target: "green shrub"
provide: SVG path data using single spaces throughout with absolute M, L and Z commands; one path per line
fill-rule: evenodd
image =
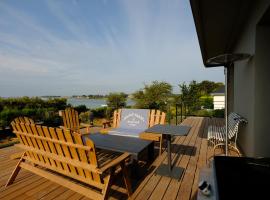
M 37 109 L 31 108 L 26 108 L 28 107 L 24 108 L 21 110 L 21 114 L 24 116 L 31 117 L 31 116 L 35 116 L 37 111 Z
M 214 110 L 213 115 L 213 117 L 222 118 L 224 118 L 225 114 L 225 110 L 223 109 L 216 109 L 218 110 Z
M 79 106 L 75 106 L 74 108 L 78 113 L 79 114 L 83 112 L 85 112 L 89 110 L 85 105 L 77 105 Z
M 200 98 L 200 105 L 205 109 L 212 109 L 214 108 L 213 101 L 213 97 L 211 96 L 203 96 L 201 97 Z
M 0 123 L 1 123 L 0 126 L 4 127 L 8 126 L 13 119 L 19 116 L 20 116 L 20 112 L 17 108 L 13 109 L 7 108 L 5 107 L 0 114 L 0 120 L 1 118 Z
M 66 99 L 58 98 L 53 99 L 43 100 L 40 98 L 36 97 L 32 98 L 26 97 L 22 97 L 18 98 L 0 98 L 0 104 L 3 110 L 4 106 L 5 107 L 13 109 L 16 108 L 20 110 L 24 108 L 36 108 L 34 109 L 41 108 L 53 108 L 56 110 L 61 110 L 65 109 L 66 105 Z
M 0 98 L 0 126 L 4 127 L 8 126 L 13 119 L 19 116 L 26 116 L 31 118 L 35 120 L 36 121 L 44 121 L 45 124 L 49 124 L 53 126 L 57 126 L 61 124 L 61 119 L 58 115 L 58 111 L 66 108 L 66 99 L 62 99 L 58 98 L 55 99 L 43 100 L 40 98 L 34 97 L 36 98 L 23 97 L 19 97 L 21 98 Z
M 62 125 L 62 118 L 58 115 L 50 113 L 49 112 L 49 116 L 42 121 L 44 122 L 43 125 L 51 127 L 57 127 L 61 125 Z
M 197 110 L 199 111 L 195 111 L 193 114 L 193 115 L 203 117 L 212 117 L 213 115 L 213 111 L 211 110 Z
M 84 112 L 80 113 L 79 118 L 82 123 L 89 123 L 90 111 L 86 111 L 88 112 Z
M 107 107 L 99 107 L 101 108 L 92 109 L 91 111 L 93 114 L 95 119 L 96 118 L 102 118 L 106 117 L 106 115 Z

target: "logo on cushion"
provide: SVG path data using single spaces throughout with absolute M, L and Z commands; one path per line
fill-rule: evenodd
M 127 122 L 129 126 L 133 126 L 133 127 L 138 125 L 139 124 L 143 122 L 145 122 L 145 121 L 144 117 L 136 113 L 131 113 L 127 115 L 122 119 Z

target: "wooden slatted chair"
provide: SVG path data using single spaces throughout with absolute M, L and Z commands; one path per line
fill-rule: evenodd
M 76 132 L 81 134 L 88 133 L 89 133 L 90 129 L 91 126 L 92 128 L 92 125 L 82 124 L 80 124 L 79 120 L 79 116 L 77 111 L 73 108 L 66 108 L 65 110 L 61 110 L 59 111 L 59 115 L 62 117 L 63 121 L 63 127 L 64 129 L 68 129 L 72 131 L 72 132 Z
M 247 123 L 247 120 L 243 118 L 243 117 L 236 113 L 233 112 L 229 114 L 228 119 L 228 146 L 237 152 L 240 157 L 241 154 L 237 146 L 237 138 L 239 129 L 239 125 L 242 123 Z M 214 154 L 213 155 L 215 154 L 215 149 L 221 146 L 225 146 L 226 130 L 225 126 L 209 126 L 208 129 L 208 144 L 211 146 L 213 146 L 213 150 Z
M 23 123 L 27 124 L 26 123 L 30 124 L 34 124 L 35 123 L 34 120 L 28 117 L 24 116 L 21 116 L 16 118 L 12 121 L 14 122 L 17 123 Z M 15 153 L 10 156 L 10 159 L 19 159 L 22 155 L 22 153 L 20 152 L 16 153 Z M 17 146 L 16 144 L 15 146 Z
M 165 124 L 166 113 L 159 110 L 149 110 L 149 116 L 148 123 L 148 127 L 151 127 L 157 124 Z M 143 139 L 150 140 L 154 141 L 159 142 L 159 155 L 161 155 L 162 151 L 162 140 L 163 142 L 162 134 L 158 134 L 142 132 L 139 136 L 139 137 Z M 121 109 L 117 109 L 119 110 L 115 110 L 113 116 L 112 125 L 110 128 L 106 128 L 100 131 L 103 133 L 106 133 L 112 129 L 114 128 L 118 128 L 120 124 L 121 118 Z
M 131 196 L 131 186 L 127 174 L 125 164 L 125 160 L 130 158 L 128 153 L 118 154 L 104 164 L 100 164 L 98 160 L 94 143 L 88 139 L 86 141 L 86 145 L 84 145 L 80 134 L 76 133 L 71 134 L 70 130 L 65 130 L 58 128 L 54 128 L 32 124 L 28 124 L 12 122 L 13 131 L 16 134 L 20 141 L 19 147 L 25 150 L 25 151 L 14 170 L 7 183 L 6 182 L 6 187 L 14 182 L 15 179 L 21 168 L 25 169 L 68 188 L 89 198 L 97 200 L 106 199 L 110 187 L 112 183 L 112 178 L 115 174 L 116 170 L 122 172 L 128 196 Z M 107 158 L 112 158 L 110 154 Z

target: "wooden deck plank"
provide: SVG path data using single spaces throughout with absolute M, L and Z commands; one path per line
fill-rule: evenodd
M 57 187 L 53 190 L 42 197 L 42 199 L 44 199 L 48 200 L 53 199 L 57 197 L 60 197 L 60 195 L 68 190 L 66 187 L 59 186 Z
M 80 200 L 84 197 L 78 193 L 75 193 L 75 194 L 68 198 L 68 200 L 79 200 L 80 198 Z
M 190 156 L 189 159 L 183 179 L 180 187 L 179 188 L 177 199 L 189 199 L 192 190 L 192 186 L 194 181 L 195 176 L 194 176 L 197 165 L 198 160 L 199 156 L 202 139 L 201 137 L 198 137 L 203 134 L 204 129 L 201 128 L 204 126 L 204 122 L 202 121 L 200 125 L 200 126 L 196 127 L 198 128 L 198 132 L 196 140 L 194 146 L 195 146 L 192 152 L 196 154 L 194 156 Z
M 49 193 L 58 187 L 60 186 L 56 184 L 55 184 L 50 181 L 46 180 L 46 181 L 34 188 L 35 189 L 30 190 L 25 193 L 25 200 L 35 199 L 39 199 L 44 197 L 47 193 Z M 71 191 L 70 189 L 69 191 Z
M 178 188 L 182 182 L 183 176 L 184 178 L 185 170 L 184 173 L 182 177 L 181 176 L 181 180 L 177 180 L 173 179 L 172 180 L 163 198 L 164 199 L 169 198 L 174 199 L 177 194 Z M 181 159 L 178 161 L 177 166 L 179 166 L 183 168 L 187 162 L 188 161 L 187 158 L 192 154 L 193 150 L 194 149 L 188 148 L 182 148 L 179 152 L 181 156 Z M 197 136 L 197 127 L 198 123 L 193 125 L 193 129 L 194 133 L 191 138 L 189 144 L 185 146 L 187 147 L 188 145 L 192 147 L 192 146 L 194 143 Z M 173 193 L 175 195 L 170 195 Z
M 186 136 L 182 136 L 176 137 L 176 139 L 173 144 L 174 144 L 172 150 L 172 152 L 178 152 L 176 153 L 172 153 L 172 163 L 175 164 L 176 159 L 180 159 L 178 157 L 178 155 L 182 156 L 179 153 L 184 145 L 188 145 L 190 140 L 194 134 L 195 134 L 194 129 L 196 123 L 195 121 L 191 121 L 191 124 L 190 124 L 192 127 L 189 134 Z M 155 185 L 151 184 L 147 184 L 144 189 L 136 199 L 147 199 L 151 196 L 154 191 L 157 191 L 158 194 L 156 195 L 159 197 L 164 195 L 159 193 L 162 191 L 155 190 L 156 187 L 160 180 L 164 179 L 165 181 L 164 177 L 158 176 L 160 175 L 155 175 L 156 178 L 153 180 L 157 179 L 157 181 Z M 167 164 L 167 153 L 165 152 L 164 151 L 165 157 L 163 160 L 163 164 Z M 183 140 L 180 139 L 183 138 Z M 182 141 L 181 142 L 181 143 L 178 142 Z M 156 194 L 154 197 L 155 198 Z M 144 191 L 145 189 L 145 193 Z M 180 144 L 182 145 L 179 145 Z M 181 160 L 181 157 L 180 158 Z
M 177 196 L 179 188 L 183 185 L 183 182 L 185 182 L 185 178 L 187 173 L 187 168 L 191 155 L 193 155 L 195 150 L 194 146 L 196 142 L 197 136 L 198 138 L 198 133 L 202 120 L 200 119 L 201 120 L 196 120 L 197 122 L 193 127 L 194 134 L 193 134 L 189 144 L 189 146 L 194 147 L 192 148 L 187 148 L 186 147 L 185 152 L 182 153 L 182 158 L 177 165 L 185 169 L 184 172 L 184 173 L 180 181 L 173 179 L 165 195 L 164 194 L 164 199 L 175 199 Z M 190 180 L 188 181 L 193 181 L 191 180 Z
M 36 176 L 36 177 L 31 178 L 29 184 L 25 185 L 20 184 L 24 187 L 20 187 L 15 190 L 16 191 L 10 192 L 9 191 L 10 190 L 6 190 L 0 193 L 0 199 L 7 199 L 5 200 L 12 199 L 21 199 L 22 195 L 26 192 L 36 187 L 40 184 L 41 184 L 46 181 L 46 180 L 40 177 Z M 7 191 L 8 194 L 5 194 L 5 191 Z M 4 194 L 3 197 L 1 197 L 2 193 Z
M 40 179 L 40 177 L 37 177 L 32 174 L 31 175 L 23 179 L 19 180 L 15 179 L 14 183 L 13 183 L 12 187 L 1 187 L 0 194 L 0 200 L 1 198 L 1 197 L 8 193 L 10 193 L 16 191 L 16 190 L 22 188 L 20 187 L 26 186 L 26 185 L 31 183 L 35 180 Z M 5 184 L 8 179 L 9 178 L 7 178 L 5 182 Z M 20 174 L 21 173 L 19 173 L 18 178 Z
M 184 137 L 186 139 L 182 141 L 184 142 L 178 143 L 176 143 L 177 147 L 177 148 L 174 150 L 178 152 L 178 154 L 175 154 L 175 158 L 174 158 L 173 162 L 175 166 L 179 167 L 180 160 L 184 159 L 183 158 L 183 154 L 186 153 L 185 148 L 185 146 L 191 145 L 193 144 L 190 144 L 192 138 L 197 135 L 196 130 L 193 128 L 197 126 L 194 120 L 193 123 L 190 124 L 192 128 L 189 133 L 188 136 Z M 153 199 L 151 200 L 158 199 L 162 199 L 168 187 L 170 182 L 174 180 L 173 179 L 166 177 L 162 177 L 158 185 L 154 191 L 149 199 Z M 167 159 L 165 159 L 164 163 L 167 164 Z M 180 153 L 181 151 L 184 152 L 182 153 Z
M 195 175 L 193 183 L 192 190 L 191 194 L 190 199 L 194 199 L 195 200 L 197 195 L 197 191 L 199 178 L 199 173 L 202 168 L 206 166 L 207 162 L 207 147 L 208 149 L 207 142 L 207 136 L 209 120 L 210 119 L 206 118 L 204 129 L 204 130 L 201 136 L 202 138 L 202 142 L 201 144 L 199 158 L 197 163 L 197 167 L 195 173 Z
M 55 197 L 54 200 L 59 200 L 70 199 L 74 194 L 78 194 L 76 193 L 75 192 L 71 190 L 68 190 L 66 191 L 60 195 Z M 81 199 L 82 196 L 81 195 L 79 199 Z
M 154 176 L 157 178 L 153 178 L 153 180 L 151 180 L 152 176 L 154 175 L 154 171 L 150 173 L 139 186 L 132 196 L 133 200 L 134 199 L 139 195 L 146 185 L 148 185 L 148 181 L 149 183 L 150 181 L 152 186 L 153 183 L 151 182 L 153 182 L 157 181 L 154 179 L 158 179 L 160 177 L 158 176 Z M 153 166 L 157 166 L 156 167 L 160 165 L 164 160 L 165 158 L 166 160 L 166 154 L 167 156 L 166 152 L 162 152 L 164 153 L 158 158 L 154 161 Z M 173 142 L 175 143 L 179 142 L 179 140 L 183 141 L 184 139 L 184 137 L 177 137 L 175 141 Z M 190 120 L 185 120 L 187 121 L 183 122 L 188 124 L 188 122 Z
M 32 176 L 34 175 L 30 172 L 26 171 L 21 171 L 16 178 L 15 182 L 13 183 L 21 182 L 19 181 L 24 181 L 24 179 L 28 177 Z M 6 188 L 4 187 L 6 183 L 12 172 L 12 171 L 11 169 L 10 173 L 2 177 L 1 176 L 0 183 L 0 192 Z M 14 167 L 13 168 L 14 170 Z

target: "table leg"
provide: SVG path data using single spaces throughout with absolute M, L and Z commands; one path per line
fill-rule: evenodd
M 154 159 L 154 142 L 152 142 L 148 147 L 148 161 L 153 161 Z
M 171 164 L 171 135 L 167 135 L 167 155 L 169 172 L 171 172 L 172 169 Z
M 176 179 L 180 179 L 183 173 L 184 169 L 179 167 L 172 167 L 171 160 L 171 135 L 167 134 L 169 135 L 166 135 L 167 145 L 167 154 L 168 164 L 162 164 L 157 168 L 155 173 L 159 175 L 164 176 L 170 177 Z

